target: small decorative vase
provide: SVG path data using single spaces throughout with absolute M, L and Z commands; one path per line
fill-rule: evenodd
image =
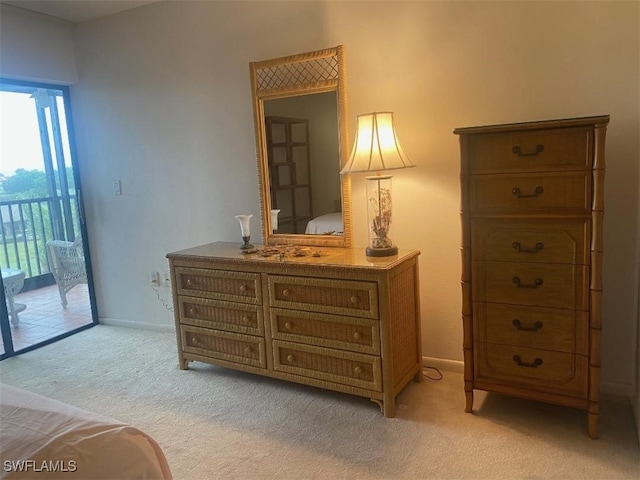
M 249 215 L 236 215 L 235 218 L 239 221 L 241 229 L 241 234 L 244 244 L 239 247 L 243 250 L 247 250 L 255 247 L 249 243 L 250 239 L 250 221 L 253 215 L 251 214 Z
M 272 209 L 271 212 L 271 228 L 273 233 L 276 233 L 278 229 L 278 214 L 279 214 L 281 210 L 279 209 Z

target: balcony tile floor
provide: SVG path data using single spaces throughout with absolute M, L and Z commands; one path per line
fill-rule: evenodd
M 17 294 L 14 298 L 16 302 L 26 305 L 26 309 L 19 313 L 19 321 L 18 325 L 11 324 L 11 331 L 15 352 L 19 350 L 88 324 L 92 324 L 92 317 L 87 285 L 77 285 L 67 293 L 68 304 L 66 310 L 62 307 L 58 290 L 56 284 L 48 287 Z M 1 351 L 4 352 L 4 345 L 0 345 Z

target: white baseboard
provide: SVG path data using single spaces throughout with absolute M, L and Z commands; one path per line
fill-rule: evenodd
M 175 333 L 175 326 L 167 324 L 159 324 L 144 322 L 133 321 L 103 317 L 99 317 L 99 324 L 123 327 L 164 332 Z
M 464 361 L 458 361 L 445 359 L 430 357 L 424 357 L 422 362 L 424 367 L 434 367 L 440 370 L 448 371 L 458 373 L 464 373 Z
M 600 385 L 601 393 L 617 396 L 622 396 L 631 399 L 634 394 L 634 386 L 630 384 L 626 384 L 610 382 L 606 382 L 602 381 Z

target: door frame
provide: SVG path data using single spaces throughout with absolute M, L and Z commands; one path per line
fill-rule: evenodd
M 83 240 L 83 249 L 87 274 L 87 283 L 91 314 L 91 323 L 75 328 L 63 333 L 26 347 L 15 352 L 12 341 L 3 282 L 0 277 L 0 327 L 5 352 L 0 353 L 1 360 L 33 350 L 67 337 L 98 324 L 98 315 L 93 278 L 88 231 L 82 193 L 80 170 L 78 163 L 70 95 L 69 86 L 11 79 L 0 77 L 0 86 L 9 85 L 56 90 L 61 91 L 64 108 L 64 116 L 66 121 L 69 151 L 69 160 L 72 168 L 74 185 L 76 190 L 76 196 L 80 234 Z

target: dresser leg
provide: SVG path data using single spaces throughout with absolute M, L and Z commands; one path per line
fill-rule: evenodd
M 473 389 L 469 391 L 465 391 L 465 397 L 466 401 L 465 410 L 466 413 L 472 413 L 473 409 Z
M 190 362 L 190 360 L 182 358 L 179 358 L 179 368 L 182 370 L 186 370 L 188 369 L 188 365 Z
M 599 438 L 598 429 L 598 423 L 599 417 L 598 413 L 594 413 L 588 412 L 587 417 L 588 415 L 588 434 L 590 438 L 595 440 Z

